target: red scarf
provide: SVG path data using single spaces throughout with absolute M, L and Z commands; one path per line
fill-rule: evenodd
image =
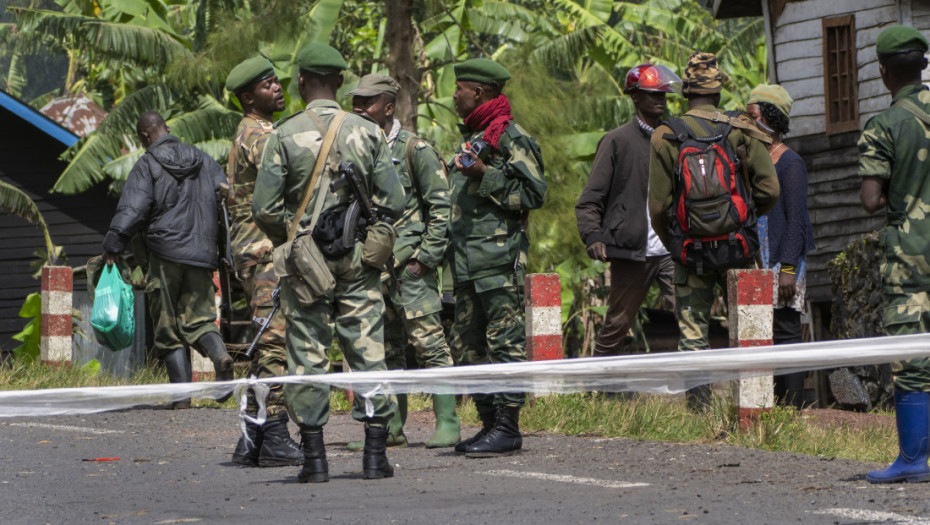
M 474 109 L 464 120 L 465 126 L 470 129 L 476 131 L 484 129 L 483 140 L 495 148 L 498 148 L 500 138 L 512 119 L 511 111 L 511 107 L 506 96 L 501 93 L 498 97 L 483 104 Z

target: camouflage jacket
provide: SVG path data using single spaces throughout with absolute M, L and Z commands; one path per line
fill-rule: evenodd
M 654 230 L 667 248 L 669 247 L 669 217 L 668 212 L 674 198 L 674 191 L 679 152 L 679 142 L 665 139 L 666 134 L 674 134 L 670 127 L 661 124 L 654 132 L 651 139 L 651 146 L 649 180 L 649 210 Z M 739 145 L 746 145 L 748 170 L 752 196 L 758 216 L 764 215 L 775 205 L 780 194 L 780 189 L 775 169 L 765 143 L 750 136 L 737 128 L 733 128 L 727 138 L 735 153 Z M 710 134 L 694 121 L 699 117 L 691 117 L 686 113 L 682 118 L 690 127 L 697 137 L 706 137 Z M 701 105 L 691 109 L 711 112 L 723 111 L 710 105 Z M 740 119 L 754 124 L 748 115 L 743 114 Z
M 884 251 L 885 260 L 882 266 L 883 292 L 896 294 L 926 291 L 930 285 L 930 164 L 927 153 L 930 148 L 926 126 L 910 112 L 894 103 L 907 98 L 926 112 L 930 112 L 930 92 L 925 86 L 905 86 L 895 94 L 892 106 L 868 121 L 858 143 L 860 154 L 858 172 L 861 177 L 880 177 L 884 182 L 884 192 L 887 198 L 886 224 L 881 231 L 879 239 Z
M 230 243 L 236 270 L 270 261 L 273 247 L 271 242 L 253 221 L 251 207 L 256 178 L 264 147 L 273 129 L 273 123 L 253 114 L 249 114 L 241 120 L 234 138 L 228 160 L 227 169 L 229 188 L 228 208 L 231 216 L 230 233 Z
M 338 104 L 331 100 L 316 100 L 307 105 L 306 109 L 277 123 L 268 140 L 257 177 L 252 207 L 255 222 L 277 247 L 287 240 L 288 232 L 309 180 L 326 131 L 318 129 L 314 120 L 308 113 L 313 112 L 324 126 L 328 126 L 340 109 Z M 401 185 L 394 168 L 382 130 L 374 122 L 349 112 L 345 118 L 333 144 L 327 164 L 317 189 L 313 191 L 306 210 L 301 210 L 300 230 L 308 229 L 315 203 L 321 192 L 324 200 L 322 212 L 348 203 L 348 188 L 344 188 L 335 193 L 329 190 L 328 182 L 335 176 L 335 169 L 339 162 L 351 161 L 368 184 L 369 195 L 374 205 L 384 212 L 396 218 L 403 212 L 404 197 Z
M 435 149 L 408 131 L 402 129 L 391 145 L 391 154 L 399 163 L 396 167 L 398 176 L 403 187 L 406 199 L 403 215 L 396 223 L 397 235 L 394 251 L 397 266 L 403 265 L 412 258 L 430 268 L 436 268 L 442 261 L 447 244 L 449 213 L 449 185 L 441 159 Z M 411 157 L 413 162 L 412 170 L 407 164 L 407 147 L 412 147 Z
M 509 282 L 513 272 L 515 261 L 520 268 L 525 267 L 528 243 L 523 224 L 525 212 L 539 208 L 544 204 L 547 186 L 540 149 L 536 141 L 515 123 L 511 121 L 500 138 L 498 150 L 493 150 L 486 163 L 488 169 L 481 179 L 468 178 L 454 167 L 450 174 L 452 217 L 450 222 L 451 262 L 456 283 L 502 275 Z M 463 129 L 463 139 L 455 155 L 462 153 L 465 143 L 481 140 L 484 132 Z

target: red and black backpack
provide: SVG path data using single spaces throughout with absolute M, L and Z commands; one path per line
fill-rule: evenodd
M 733 126 L 725 122 L 715 125 L 697 116 L 694 120 L 709 134 L 706 138 L 698 138 L 683 119 L 674 118 L 665 123 L 675 132 L 664 137 L 668 140 L 677 140 L 680 144 L 675 177 L 674 200 L 669 211 L 670 252 L 674 260 L 693 269 L 700 275 L 706 269 L 716 269 L 746 266 L 752 262 L 759 248 L 756 210 L 741 170 L 741 162 L 727 138 Z M 739 116 L 739 112 L 726 112 L 733 119 Z

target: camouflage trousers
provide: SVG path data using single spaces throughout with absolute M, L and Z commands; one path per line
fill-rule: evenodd
M 453 355 L 461 356 L 457 363 L 465 365 L 522 362 L 526 361 L 525 313 L 523 307 L 523 285 L 517 285 L 513 276 L 508 274 L 459 283 L 454 286 L 455 304 L 455 322 L 452 329 L 452 343 Z M 494 394 L 474 394 L 473 398 L 480 411 L 484 409 L 489 411 L 501 406 L 522 407 L 525 402 L 525 392 L 503 392 Z
M 413 346 L 418 364 L 426 368 L 449 367 L 453 366 L 449 347 L 444 335 L 440 314 L 442 306 L 440 301 L 438 277 L 435 269 L 418 278 L 405 267 L 399 277 L 401 282 L 399 288 L 385 283 L 383 289 L 385 300 L 385 361 L 389 369 L 406 369 L 406 347 L 408 343 Z
M 278 311 L 270 326 L 263 335 L 253 356 L 249 372 L 251 376 L 261 378 L 282 376 L 287 374 L 287 358 L 285 346 L 285 316 Z M 266 318 L 270 313 L 273 306 L 271 295 L 278 281 L 273 269 L 273 263 L 269 261 L 245 267 L 239 271 L 245 294 L 249 300 L 253 317 Z M 286 412 L 282 384 L 270 384 L 270 392 L 266 403 L 267 417 L 276 417 Z M 254 416 L 257 412 L 258 406 L 253 392 L 249 390 L 247 397 L 247 413 Z
M 286 340 L 288 372 L 293 375 L 326 374 L 330 365 L 326 352 L 332 344 L 334 327 L 346 362 L 352 371 L 386 370 L 383 339 L 384 305 L 380 284 L 380 272 L 360 262 L 361 244 L 357 244 L 352 254 L 326 262 L 336 280 L 335 292 L 307 306 L 300 305 L 290 285 L 290 277 L 282 278 L 281 297 L 281 309 L 287 321 Z M 328 421 L 330 407 L 329 386 L 315 384 L 286 384 L 283 389 L 290 417 L 305 431 L 319 431 Z M 373 422 L 381 425 L 396 411 L 396 398 L 392 395 L 377 395 L 370 398 L 374 407 Z M 364 397 L 355 395 L 352 416 L 359 421 L 369 421 L 364 412 Z
M 203 353 L 196 344 L 198 339 L 209 332 L 219 332 L 216 322 L 217 316 L 215 301 L 216 288 L 213 282 L 213 270 L 168 261 L 150 253 L 148 272 L 146 278 L 146 291 L 150 312 L 154 320 L 154 357 L 161 358 L 179 348 L 192 347 Z
M 886 335 L 903 335 L 925 333 L 930 332 L 930 293 L 926 292 L 917 293 L 883 293 L 883 318 Z M 896 390 L 909 391 L 930 391 L 930 356 L 892 363 L 891 367 L 894 378 L 894 386 Z
M 719 286 L 726 292 L 726 278 L 728 269 L 705 269 L 702 275 L 698 275 L 687 267 L 676 262 L 675 266 L 673 282 L 675 286 L 675 310 L 680 332 L 678 350 L 700 350 L 710 348 L 709 339 L 709 324 L 711 307 L 715 299 L 715 286 Z

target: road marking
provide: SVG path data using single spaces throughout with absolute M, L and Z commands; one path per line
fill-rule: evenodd
M 43 428 L 53 430 L 80 432 L 95 434 L 122 434 L 126 431 L 120 430 L 99 429 L 97 428 L 72 426 L 36 423 L 9 423 L 9 426 L 39 428 Z
M 567 475 L 562 475 L 534 472 L 524 472 L 509 470 L 493 470 L 482 473 L 498 476 L 540 479 L 550 481 L 588 485 L 598 486 L 608 488 L 628 488 L 649 486 L 649 483 L 640 483 L 617 481 L 578 477 Z
M 869 522 L 886 522 L 903 525 L 930 525 L 930 519 L 919 517 L 913 517 L 890 512 L 843 508 L 831 508 L 812 512 L 815 514 L 824 515 L 834 515 L 845 518 L 859 520 Z

